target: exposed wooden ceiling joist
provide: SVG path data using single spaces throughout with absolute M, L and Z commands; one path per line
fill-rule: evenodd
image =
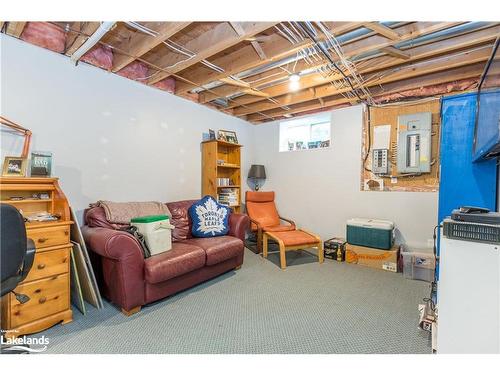
M 343 48 L 344 55 L 348 58 L 364 53 L 375 51 L 382 48 L 389 47 L 396 43 L 396 41 L 387 41 L 386 38 L 377 35 L 359 41 L 348 44 Z M 406 34 L 402 36 L 402 41 L 407 40 L 433 32 L 438 31 L 446 27 L 443 23 L 437 24 L 433 23 L 422 28 L 418 28 L 413 25 L 406 25 L 397 29 Z M 230 108 L 235 107 L 239 104 L 242 105 L 256 101 L 255 98 L 249 98 L 249 101 L 244 100 L 247 98 L 237 98 L 230 106 Z M 316 81 L 315 85 L 331 81 L 339 77 L 334 77 L 329 80 L 321 79 L 321 75 L 316 75 L 318 76 L 308 80 L 309 82 Z M 201 94 L 201 102 L 206 102 L 216 98 L 214 94 L 211 93 Z M 279 95 L 268 91 L 268 89 L 263 89 L 263 91 L 268 93 L 272 96 Z M 223 96 L 234 94 L 235 92 L 228 93 L 229 90 L 225 90 Z M 304 85 L 301 81 L 301 88 L 313 87 L 310 85 Z M 283 85 L 285 92 L 289 91 L 288 85 Z M 399 59 L 394 62 L 402 63 Z M 374 45 L 369 45 L 371 41 Z M 218 92 L 215 88 L 213 91 Z
M 419 62 L 414 65 L 408 65 L 396 70 L 390 69 L 383 71 L 377 72 L 373 78 L 366 78 L 365 85 L 368 87 L 387 83 L 427 74 L 452 68 L 471 64 L 482 61 L 486 61 L 489 57 L 491 53 L 491 46 L 484 46 L 476 50 Z M 268 101 L 263 101 L 241 107 L 235 108 L 233 112 L 237 116 L 266 111 L 272 109 L 299 103 L 344 92 L 351 91 L 347 85 L 344 89 L 338 89 L 332 85 L 328 84 L 315 87 L 313 91 L 305 90 L 295 93 L 286 94 L 280 97 L 274 98 L 277 103 Z
M 401 50 L 391 46 L 387 46 L 389 47 L 382 48 L 381 51 L 391 56 L 405 60 L 407 60 L 411 57 L 410 56 L 408 53 L 401 51 Z
M 248 70 L 257 68 L 296 54 L 296 53 L 304 48 L 312 46 L 312 42 L 309 40 L 293 45 L 279 34 L 273 34 L 265 44 L 264 42 L 261 46 L 267 58 L 262 60 L 256 56 L 252 46 L 248 46 L 241 48 L 233 53 L 229 54 L 211 62 L 225 69 L 225 73 L 209 72 L 204 68 L 195 72 L 190 72 L 190 78 L 194 81 L 198 82 L 202 85 Z M 336 22 L 331 30 L 334 35 L 340 35 L 361 25 L 361 23 L 342 22 L 338 27 Z M 179 94 L 185 93 L 197 87 L 192 85 L 182 83 L 177 86 L 176 93 Z
M 14 37 L 19 38 L 22 33 L 27 22 L 7 22 L 6 34 Z
M 401 35 L 397 32 L 392 29 L 377 22 L 367 22 L 362 24 L 364 26 L 387 38 L 397 41 L 401 38 Z
M 100 22 L 83 22 L 78 24 L 80 34 L 75 38 L 72 44 L 68 46 L 65 52 L 66 55 L 70 56 L 82 46 L 88 38 L 90 36 L 96 32 L 100 25 Z
M 265 60 L 267 58 L 262 48 L 257 40 L 251 40 L 250 43 L 254 49 L 261 59 L 261 60 Z M 245 35 L 245 31 L 240 22 L 230 22 L 231 25 L 238 35 L 242 36 Z
M 264 22 L 242 22 L 241 25 L 245 33 L 239 36 L 229 24 L 222 22 L 211 30 L 205 33 L 183 46 L 187 50 L 192 51 L 196 55 L 192 58 L 187 58 L 180 56 L 172 56 L 172 54 L 167 54 L 154 63 L 163 67 L 172 73 L 176 73 L 181 71 L 230 47 L 235 45 L 248 38 L 260 33 L 273 26 L 276 23 Z M 153 84 L 169 76 L 169 74 L 164 72 L 159 72 L 147 81 L 149 84 Z
M 122 50 L 127 51 L 127 54 L 118 54 L 114 57 L 112 71 L 114 72 L 118 71 L 128 65 L 138 57 L 142 56 L 152 49 L 188 26 L 193 22 L 154 22 L 148 23 L 147 27 L 157 32 L 158 36 L 153 36 L 140 32 L 129 40 L 125 40 L 121 45 L 117 46 Z
M 147 73 L 141 66 L 143 77 L 138 82 L 153 84 L 169 76 L 176 77 L 176 95 L 183 96 L 188 95 L 194 100 L 254 122 L 268 121 L 273 118 L 357 103 L 358 99 L 350 93 L 351 87 L 339 85 L 340 74 L 334 70 L 327 76 L 313 69 L 328 65 L 325 56 L 312 54 L 312 61 L 293 59 L 314 44 L 304 35 L 296 34 L 293 41 L 273 27 L 276 23 L 248 22 L 232 22 L 141 22 L 142 26 L 152 30 L 153 36 L 121 22 L 98 43 L 113 49 L 113 72 L 117 72 L 136 60 L 150 69 Z M 365 31 L 341 39 L 343 56 L 355 62 L 357 72 L 373 97 L 393 93 L 406 90 L 417 85 L 439 84 L 464 77 L 479 77 L 479 68 L 489 56 L 492 42 L 500 33 L 499 24 L 452 22 L 397 22 L 388 27 L 378 22 L 323 22 L 336 37 L 361 28 Z M 57 22 L 63 28 L 68 27 L 65 40 L 66 54 L 71 56 L 98 28 L 101 22 Z M 0 22 L 0 29 L 7 34 L 20 37 L 26 22 Z M 298 91 L 292 91 L 287 76 L 295 71 L 301 73 Z M 461 25 L 452 34 L 444 33 L 413 42 L 417 38 Z M 468 81 L 450 85 L 452 90 L 459 90 L 468 85 Z M 220 101 L 209 103 L 218 98 L 226 98 L 226 104 L 223 108 Z M 159 46 L 166 40 L 176 47 Z M 325 35 L 318 29 L 318 38 L 324 41 Z M 287 25 L 293 28 L 292 23 L 283 22 L 276 27 Z M 448 86 L 439 86 L 433 90 L 446 90 Z M 185 55 L 176 51 L 177 47 L 186 51 Z M 205 65 L 210 63 L 216 65 L 209 68 Z M 198 94 L 188 92 L 195 88 Z
M 484 63 L 477 63 L 468 66 L 456 68 L 407 79 L 401 81 L 386 84 L 381 87 L 375 87 L 371 90 L 371 94 L 375 97 L 427 86 L 470 78 L 479 77 L 484 69 Z M 246 120 L 252 122 L 269 121 L 269 117 L 280 117 L 286 114 L 297 114 L 327 107 L 338 106 L 352 102 L 350 100 L 339 95 L 335 95 L 328 98 L 323 98 L 323 106 L 318 105 L 318 102 L 314 100 L 291 106 L 290 110 L 277 109 L 266 113 L 267 117 L 258 113 L 246 116 Z

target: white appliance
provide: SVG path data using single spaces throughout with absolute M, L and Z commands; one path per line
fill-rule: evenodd
M 439 273 L 437 306 L 438 312 L 437 337 L 437 353 L 500 353 L 500 246 L 496 245 L 446 238 L 441 232 Z

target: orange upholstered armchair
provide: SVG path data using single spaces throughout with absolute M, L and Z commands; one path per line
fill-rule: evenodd
M 275 192 L 268 192 L 254 191 L 256 192 L 247 191 L 245 196 L 247 213 L 251 222 L 251 230 L 257 234 L 257 247 L 259 254 L 262 250 L 262 234 L 267 231 L 272 232 L 292 231 L 296 229 L 295 223 L 291 220 L 279 216 L 274 200 L 275 196 Z M 288 223 L 289 224 L 282 224 L 282 220 Z

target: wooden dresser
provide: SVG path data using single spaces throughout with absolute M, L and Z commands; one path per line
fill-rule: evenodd
M 21 211 L 25 217 L 36 212 L 46 211 L 60 216 L 59 221 L 43 222 L 26 222 L 27 236 L 35 242 L 36 251 L 33 265 L 27 277 L 14 291 L 27 295 L 30 299 L 27 303 L 21 304 L 17 301 L 14 294 L 10 293 L 1 298 L 1 325 L 6 337 L 13 337 L 38 332 L 48 328 L 60 322 L 64 324 L 72 321 L 72 312 L 70 304 L 70 251 L 71 247 L 70 238 L 70 211 L 67 199 L 58 184 L 58 178 L 17 178 L 1 177 L 0 181 L 1 203 L 11 204 Z M 33 194 L 47 193 L 46 199 L 33 198 Z M 11 197 L 22 197 L 22 200 L 11 200 Z

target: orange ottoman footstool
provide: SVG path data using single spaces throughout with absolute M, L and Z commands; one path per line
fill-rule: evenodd
M 297 230 L 281 232 L 264 232 L 263 237 L 263 257 L 267 259 L 268 251 L 268 242 L 269 238 L 273 239 L 279 244 L 281 269 L 286 269 L 286 251 L 297 250 L 308 248 L 316 247 L 318 252 L 318 259 L 319 263 L 323 263 L 324 258 L 323 255 L 323 244 L 320 237 L 312 233 L 306 231 L 302 229 Z

